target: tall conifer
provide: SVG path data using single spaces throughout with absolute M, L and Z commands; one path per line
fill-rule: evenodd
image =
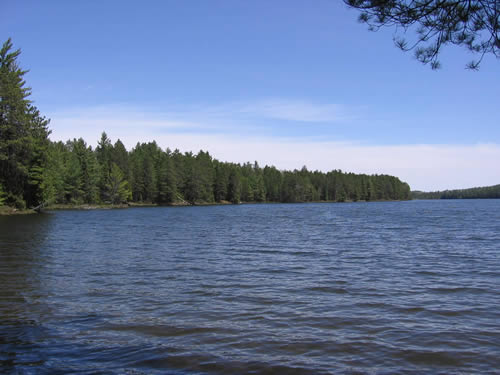
M 6 200 L 8 204 L 20 207 L 38 205 L 42 198 L 42 185 L 49 133 L 48 126 L 49 120 L 42 116 L 38 110 L 28 98 L 31 93 L 31 89 L 25 86 L 24 75 L 28 72 L 20 68 L 17 59 L 21 52 L 19 49 L 12 52 L 13 43 L 9 37 L 0 50 L 0 182 L 4 187 L 7 196 Z

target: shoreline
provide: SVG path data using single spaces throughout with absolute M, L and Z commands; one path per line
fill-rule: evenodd
M 9 216 L 26 215 L 37 214 L 36 210 L 30 209 L 18 209 L 14 207 L 6 206 L 0 206 L 0 216 Z
M 271 204 L 298 204 L 321 203 L 355 203 L 378 202 L 397 202 L 410 201 L 408 200 L 374 200 L 370 201 L 362 200 L 354 201 L 350 200 L 340 201 L 323 201 L 297 202 L 270 202 L 266 201 L 262 202 L 246 202 L 232 203 L 228 201 L 214 202 L 198 202 L 193 204 L 185 202 L 178 202 L 167 204 L 158 204 L 145 202 L 141 203 L 133 202 L 121 204 L 58 204 L 48 205 L 43 208 L 42 212 L 70 210 L 113 210 L 133 208 L 154 207 L 177 207 L 200 206 L 213 206 L 236 205 L 248 205 Z M 28 215 L 40 213 L 32 209 L 22 209 L 22 210 L 7 206 L 0 206 L 0 216 Z

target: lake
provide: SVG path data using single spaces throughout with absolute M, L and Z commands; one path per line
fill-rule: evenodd
M 329 204 L 270 204 L 223 206 L 135 208 L 120 210 L 61 211 L 38 215 L 0 217 L 0 373 L 25 374 L 349 374 L 439 374 L 498 373 L 500 369 L 500 200 L 452 200 Z

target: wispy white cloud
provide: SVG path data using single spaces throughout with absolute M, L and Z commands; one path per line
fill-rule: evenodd
M 196 131 L 200 133 L 207 132 L 222 131 L 225 126 L 220 124 L 214 125 L 209 121 L 197 121 L 194 116 L 187 116 L 180 113 L 136 108 L 124 105 L 114 105 L 83 108 L 72 108 L 47 114 L 51 121 L 51 128 L 55 137 L 62 140 L 82 137 L 92 143 L 99 138 L 101 133 L 105 131 L 116 138 L 131 136 L 142 138 L 145 134 L 151 139 L 164 132 L 187 132 Z
M 248 103 L 236 103 L 235 107 L 242 113 L 258 117 L 290 121 L 311 122 L 326 122 L 330 123 L 348 119 L 353 114 L 349 114 L 346 107 L 339 104 L 319 104 L 308 101 L 299 100 L 267 99 Z
M 491 185 L 500 183 L 500 170 L 497 165 L 500 155 L 500 144 L 442 145 L 419 144 L 383 145 L 364 144 L 355 141 L 349 142 L 324 141 L 319 138 L 268 137 L 251 130 L 248 124 L 237 131 L 223 132 L 229 128 L 230 121 L 216 121 L 218 111 L 212 116 L 196 114 L 188 116 L 178 112 L 152 112 L 121 106 L 73 110 L 51 114 L 52 140 L 61 140 L 82 137 L 92 145 L 96 145 L 102 131 L 105 130 L 113 141 L 120 138 L 130 150 L 136 143 L 155 140 L 163 148 L 178 148 L 182 151 L 193 151 L 206 150 L 219 160 L 238 162 L 257 161 L 262 165 L 274 165 L 281 169 L 297 169 L 305 165 L 310 169 L 326 171 L 337 169 L 359 173 L 396 175 L 410 184 L 413 189 L 426 190 L 439 190 Z
M 139 108 L 125 104 L 110 105 L 76 108 L 55 111 L 47 114 L 52 120 L 51 127 L 65 138 L 75 137 L 76 129 L 85 129 L 89 132 L 103 132 L 121 134 L 126 132 L 139 135 L 145 132 L 154 135 L 169 131 L 184 132 L 242 134 L 253 133 L 264 128 L 270 129 L 275 126 L 277 120 L 319 124 L 338 122 L 349 118 L 348 111 L 342 106 L 335 104 L 316 104 L 305 101 L 277 99 L 268 99 L 256 101 L 235 102 L 212 105 L 200 105 L 174 108 L 167 106 L 163 108 Z
M 170 111 L 169 114 L 174 116 L 187 117 L 208 120 L 206 119 L 221 121 L 244 121 L 248 120 L 257 121 L 262 121 L 275 120 L 301 122 L 316 123 L 335 123 L 341 121 L 349 120 L 359 116 L 359 108 L 353 109 L 345 105 L 334 103 L 316 103 L 308 100 L 273 98 L 266 99 L 239 101 L 234 101 L 216 104 L 209 104 L 189 106 L 185 108 L 178 108 L 174 111 Z
M 76 127 L 81 126 L 96 128 L 104 126 L 127 128 L 135 127 L 160 128 L 172 128 L 176 127 L 187 128 L 197 126 L 197 124 L 186 121 L 179 120 L 167 113 L 146 110 L 124 105 L 117 105 L 113 106 L 101 106 L 81 108 L 73 108 L 55 112 L 49 114 L 56 126 Z

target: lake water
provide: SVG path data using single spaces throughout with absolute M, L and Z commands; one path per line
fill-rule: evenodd
M 286 204 L 192 207 L 138 208 L 123 210 L 63 211 L 39 215 L 0 217 L 0 373 L 31 374 L 328 374 L 481 374 L 500 373 L 500 200 L 461 200 L 324 204 Z

